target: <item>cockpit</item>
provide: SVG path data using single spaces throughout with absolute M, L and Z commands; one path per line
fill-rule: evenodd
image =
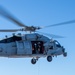
M 55 39 L 55 43 L 57 47 L 61 47 L 60 43 L 56 40 Z

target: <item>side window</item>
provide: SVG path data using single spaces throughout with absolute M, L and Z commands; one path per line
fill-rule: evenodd
M 50 46 L 49 49 L 53 50 L 53 46 Z
M 49 49 L 52 50 L 53 50 L 55 45 L 54 46 L 54 42 L 50 42 Z

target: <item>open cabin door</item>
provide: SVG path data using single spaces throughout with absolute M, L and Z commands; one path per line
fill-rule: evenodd
M 32 45 L 32 54 L 43 54 L 44 53 L 44 49 L 43 42 L 41 41 L 31 41 Z

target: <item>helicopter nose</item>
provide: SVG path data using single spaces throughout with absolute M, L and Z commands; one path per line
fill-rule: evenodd
M 65 49 L 62 45 L 62 51 L 64 54 L 65 50 Z
M 63 56 L 66 57 L 67 56 L 67 52 L 65 52 L 65 48 L 63 46 L 62 48 Z

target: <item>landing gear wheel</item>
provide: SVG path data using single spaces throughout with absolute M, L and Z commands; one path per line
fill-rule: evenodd
M 52 57 L 50 56 L 48 56 L 47 59 L 48 62 L 51 62 L 52 61 Z
M 34 64 L 36 64 L 36 59 L 31 59 L 31 63 Z

